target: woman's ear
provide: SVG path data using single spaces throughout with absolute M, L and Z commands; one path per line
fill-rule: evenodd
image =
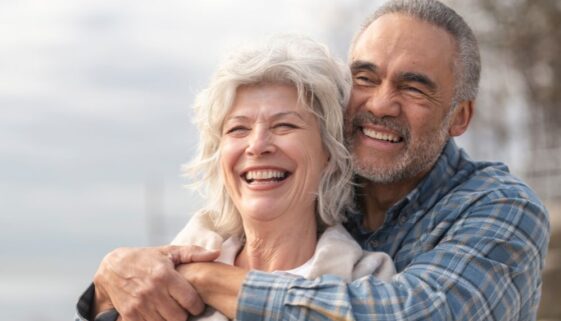
M 449 129 L 449 135 L 452 137 L 460 136 L 466 131 L 473 116 L 474 102 L 470 100 L 471 101 L 463 101 L 458 104 L 453 112 L 452 118 L 450 122 Z

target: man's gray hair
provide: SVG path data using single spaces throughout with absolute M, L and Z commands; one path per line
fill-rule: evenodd
M 469 100 L 474 101 L 477 95 L 479 83 L 481 67 L 481 62 L 478 44 L 473 32 L 461 16 L 457 14 L 454 10 L 440 2 L 435 0 L 390 0 L 380 7 L 370 16 L 365 21 L 354 38 L 351 45 L 350 52 L 353 50 L 358 39 L 367 28 L 376 20 L 383 15 L 394 13 L 408 15 L 418 19 L 432 24 L 445 30 L 452 35 L 456 42 L 457 50 L 457 54 L 454 65 L 455 83 L 453 103 L 453 108 L 458 102 Z
M 352 160 L 344 145 L 343 130 L 343 113 L 350 96 L 351 81 L 350 72 L 345 64 L 331 55 L 326 47 L 304 36 L 290 35 L 280 35 L 272 37 L 261 43 L 244 47 L 232 53 L 218 69 L 207 88 L 198 94 L 195 100 L 195 123 L 200 131 L 200 139 L 199 148 L 194 160 L 184 167 L 185 173 L 195 179 L 195 186 L 205 193 L 208 201 L 204 209 L 211 213 L 215 226 L 225 234 L 242 234 L 241 218 L 226 190 L 220 164 L 220 144 L 222 133 L 223 122 L 233 105 L 238 88 L 245 86 L 254 86 L 269 84 L 289 84 L 297 90 L 299 102 L 305 106 L 318 118 L 323 146 L 329 154 L 329 160 L 322 174 L 317 197 L 316 212 L 320 226 L 336 224 L 344 220 L 345 211 L 352 206 L 353 188 L 351 183 L 352 175 Z

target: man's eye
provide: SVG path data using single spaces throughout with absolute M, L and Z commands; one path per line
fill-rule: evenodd
M 372 82 L 368 77 L 364 76 L 355 76 L 354 78 L 354 82 L 357 84 L 361 85 L 362 84 L 368 84 Z
M 416 87 L 409 86 L 405 86 L 403 89 L 410 92 L 420 94 L 425 94 L 423 93 L 425 92 L 420 89 Z
M 353 83 L 354 85 L 363 86 L 375 86 L 379 84 L 380 82 L 379 78 L 375 75 L 371 75 L 362 73 L 360 73 L 353 76 Z

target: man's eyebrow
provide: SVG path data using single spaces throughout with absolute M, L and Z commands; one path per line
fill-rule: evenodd
M 399 82 L 416 82 L 421 84 L 425 86 L 430 90 L 434 92 L 437 88 L 437 87 L 436 83 L 427 76 L 425 74 L 413 72 L 405 72 L 400 74 L 397 78 L 398 83 Z
M 370 62 L 359 60 L 353 62 L 350 66 L 351 72 L 354 73 L 360 71 L 366 71 L 377 72 L 379 68 L 378 67 L 378 66 Z

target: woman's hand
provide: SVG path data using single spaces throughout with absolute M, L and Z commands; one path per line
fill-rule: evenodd
M 210 262 L 208 263 L 196 263 L 182 264 L 177 267 L 178 272 L 192 285 L 205 303 L 219 311 L 225 315 L 230 319 L 234 319 L 237 307 L 237 297 L 248 271 L 234 266 L 227 265 L 220 263 Z
M 190 262 L 211 261 L 218 257 L 219 251 L 208 251 L 202 248 L 194 246 L 166 246 L 153 248 L 119 248 L 109 253 L 102 261 L 94 278 L 95 290 L 96 294 L 94 308 L 94 316 L 108 308 L 115 307 L 124 321 L 134 321 L 138 320 L 153 321 L 159 321 L 186 320 L 190 314 L 196 315 L 203 311 L 204 305 L 201 299 L 193 287 L 174 269 L 177 264 Z

